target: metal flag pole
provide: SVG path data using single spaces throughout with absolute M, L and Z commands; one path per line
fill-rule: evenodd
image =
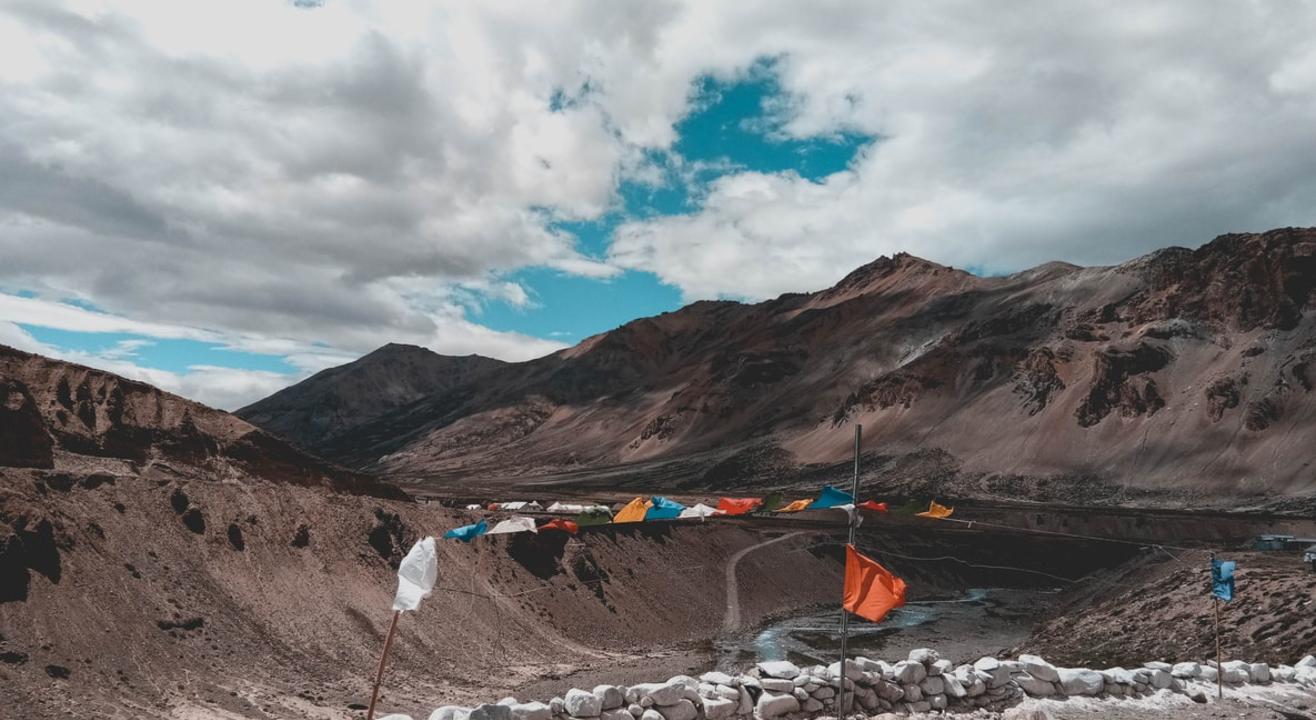
M 1223 699 L 1222 659 L 1219 623 L 1219 606 L 1220 600 L 1215 591 L 1214 581 L 1215 573 L 1215 552 L 1211 553 L 1212 569 L 1212 583 L 1211 590 L 1214 608 L 1214 626 L 1215 630 L 1217 670 L 1218 699 Z
M 848 635 L 848 612 L 844 606 L 844 579 L 843 581 L 843 598 L 841 619 L 840 661 L 838 667 L 838 688 L 837 703 L 838 715 L 844 718 L 845 710 L 845 690 L 847 645 Z M 851 495 L 854 506 L 854 511 L 848 514 L 848 534 L 847 545 L 853 546 L 855 540 L 858 494 L 859 469 L 860 465 L 860 451 L 862 424 L 856 424 L 855 429 L 854 452 L 854 464 Z
M 388 653 L 394 637 L 401 611 L 396 609 L 393 614 L 391 623 L 387 634 L 374 681 L 371 699 L 367 713 L 366 720 L 373 720 Z

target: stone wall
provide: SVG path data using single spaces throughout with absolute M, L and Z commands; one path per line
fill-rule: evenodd
M 1309 655 L 1293 666 L 1230 661 L 1217 668 L 1213 662 L 1147 663 L 1138 668 L 1057 668 L 1038 656 L 1022 655 L 1015 661 L 984 657 L 972 664 L 955 665 L 929 649 L 917 649 L 895 664 L 861 657 L 846 662 L 844 703 L 838 702 L 840 665 L 799 667 L 788 661 L 763 662 L 743 673 L 708 672 L 698 677 L 678 676 L 662 682 L 623 686 L 601 685 L 590 690 L 574 689 L 547 702 L 518 702 L 514 697 L 472 708 L 445 706 L 433 711 L 428 720 L 751 720 L 792 719 L 852 711 L 855 702 L 864 713 L 971 712 L 979 709 L 1002 710 L 1030 697 L 1137 697 L 1162 692 L 1183 694 L 1203 703 L 1214 690 L 1218 673 L 1228 685 L 1284 683 L 1316 691 L 1316 657 Z M 405 716 L 391 715 L 384 720 L 411 720 Z

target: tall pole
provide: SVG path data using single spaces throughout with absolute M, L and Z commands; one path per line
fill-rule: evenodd
M 1211 590 L 1214 608 L 1214 626 L 1215 630 L 1217 670 L 1218 700 L 1223 698 L 1222 658 L 1220 633 L 1219 624 L 1219 607 L 1220 601 L 1219 597 L 1215 592 L 1214 582 L 1215 576 L 1215 553 L 1211 552 Z
M 393 614 L 390 626 L 387 634 L 374 681 L 371 699 L 367 713 L 366 720 L 373 720 L 387 657 L 393 640 L 401 611 L 395 610 Z
M 1219 623 L 1219 598 L 1213 595 L 1215 622 L 1216 646 L 1218 693 L 1218 699 L 1223 699 L 1223 683 L 1222 676 L 1223 672 Z
M 848 612 L 844 606 L 844 581 L 843 583 L 843 599 L 841 617 L 840 663 L 838 667 L 838 689 L 837 701 L 838 715 L 844 718 L 845 710 L 845 690 L 847 645 L 848 635 Z M 852 546 L 855 542 L 856 520 L 858 513 L 857 507 L 860 460 L 860 451 L 862 424 L 856 424 L 855 429 L 854 452 L 854 464 L 851 495 L 855 505 L 853 511 L 848 514 L 848 535 L 847 544 Z

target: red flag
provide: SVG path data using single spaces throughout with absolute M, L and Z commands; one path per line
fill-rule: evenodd
M 888 512 L 888 504 L 885 502 L 877 502 L 874 500 L 869 500 L 860 504 L 858 507 L 868 510 L 878 512 Z
M 891 573 L 879 563 L 857 552 L 853 545 L 847 545 L 843 608 L 873 622 L 880 622 L 890 610 L 905 605 L 906 582 Z
M 574 535 L 578 533 L 579 528 L 578 524 L 572 521 L 558 518 L 559 519 L 553 519 L 537 528 L 541 531 L 546 530 L 558 530 L 567 532 Z
M 733 516 L 746 514 L 754 510 L 762 504 L 763 500 L 755 498 L 730 498 L 724 497 L 719 499 L 717 510 L 723 514 Z

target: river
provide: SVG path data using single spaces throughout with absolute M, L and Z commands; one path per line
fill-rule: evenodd
M 990 588 L 973 588 L 958 598 L 909 602 L 876 624 L 850 616 L 848 654 L 892 661 L 905 658 L 910 649 L 929 646 L 955 662 L 965 662 L 1015 646 L 1025 641 L 1043 610 L 1052 602 L 1057 591 Z M 789 660 L 798 664 L 829 664 L 839 656 L 840 609 L 815 609 L 775 619 L 751 632 L 715 643 L 717 668 L 739 668 L 763 660 Z

